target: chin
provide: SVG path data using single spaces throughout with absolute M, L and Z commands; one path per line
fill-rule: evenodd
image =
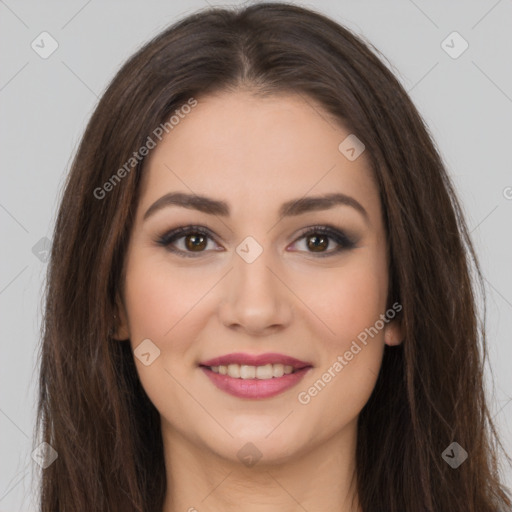
M 294 432 L 279 424 L 284 418 L 272 422 L 266 421 L 258 422 L 252 418 L 237 418 L 237 429 L 230 425 L 227 429 L 234 437 L 225 436 L 211 449 L 221 456 L 235 462 L 241 462 L 245 464 L 245 458 L 256 460 L 259 466 L 266 464 L 275 465 L 286 462 L 298 455 L 307 447 L 307 440 L 301 438 L 300 432 Z

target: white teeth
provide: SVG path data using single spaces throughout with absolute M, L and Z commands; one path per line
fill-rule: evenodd
M 284 368 L 284 372 L 285 374 L 289 374 L 293 372 L 293 367 L 290 365 L 285 365 Z
M 241 370 L 239 365 L 237 364 L 229 364 L 227 368 L 227 373 L 230 377 L 235 378 L 240 378 Z
M 278 378 L 278 377 L 282 377 L 284 374 L 284 366 L 281 364 L 276 364 L 274 365 L 273 366 L 273 377 Z
M 242 365 L 240 367 L 240 378 L 245 379 L 254 379 L 256 376 L 256 367 L 254 366 Z
M 233 378 L 267 380 L 273 378 L 277 378 L 293 373 L 293 366 L 280 364 L 269 364 L 261 366 L 256 366 L 233 364 L 226 365 L 214 366 L 210 368 L 214 373 L 218 373 L 222 375 L 227 375 Z
M 256 372 L 255 370 L 256 378 L 259 379 L 269 379 L 273 377 L 273 369 L 272 364 L 268 364 L 264 366 L 260 366 L 256 367 Z

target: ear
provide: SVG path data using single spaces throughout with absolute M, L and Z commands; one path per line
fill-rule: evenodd
M 112 333 L 111 337 L 116 340 L 123 341 L 130 339 L 130 331 L 128 323 L 128 319 L 125 307 L 121 298 L 117 294 L 116 301 L 116 311 L 115 316 L 112 320 L 113 324 Z
M 384 328 L 384 340 L 387 345 L 392 346 L 396 346 L 401 344 L 404 340 L 402 324 L 398 319 L 394 319 L 386 324 Z

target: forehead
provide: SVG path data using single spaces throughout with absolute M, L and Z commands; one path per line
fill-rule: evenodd
M 226 92 L 199 98 L 197 105 L 180 119 L 150 153 L 145 164 L 141 201 L 146 204 L 171 191 L 204 194 L 227 200 L 235 211 L 250 207 L 254 215 L 261 209 L 269 210 L 274 202 L 277 207 L 287 199 L 332 192 L 340 192 L 358 197 L 368 210 L 380 208 L 378 192 L 365 152 L 352 162 L 340 151 L 339 146 L 351 133 L 312 99 L 298 94 L 282 94 L 258 97 L 246 91 Z

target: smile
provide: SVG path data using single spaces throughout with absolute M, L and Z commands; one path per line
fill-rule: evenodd
M 240 398 L 257 399 L 269 398 L 284 392 L 297 384 L 313 366 L 309 363 L 279 354 L 264 354 L 256 356 L 245 354 L 230 354 L 225 356 L 206 361 L 199 366 L 217 388 L 229 394 Z
M 269 364 L 262 366 L 254 366 L 235 364 L 215 366 L 209 368 L 214 372 L 234 378 L 247 379 L 259 379 L 264 380 L 281 377 L 286 374 L 290 374 L 294 372 L 293 366 L 280 364 Z

